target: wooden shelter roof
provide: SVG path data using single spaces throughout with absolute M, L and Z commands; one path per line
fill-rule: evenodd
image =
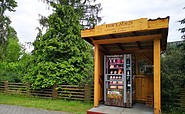
M 153 50 L 153 42 L 155 38 L 160 38 L 161 40 L 161 50 L 165 50 L 166 48 L 167 42 L 168 28 L 169 20 L 169 17 L 164 18 L 151 19 L 143 18 L 134 20 L 117 22 L 118 23 L 105 24 L 97 26 L 94 27 L 96 28 L 84 30 L 81 31 L 81 37 L 85 39 L 88 42 L 93 45 L 98 44 L 100 44 L 102 49 L 103 50 L 107 53 L 125 53 L 133 51 L 140 51 Z

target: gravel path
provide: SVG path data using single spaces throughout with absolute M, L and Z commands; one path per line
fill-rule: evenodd
M 70 113 L 66 113 L 57 111 L 51 111 L 45 110 L 34 108 L 29 108 L 20 106 L 8 105 L 0 104 L 0 114 L 68 114 Z

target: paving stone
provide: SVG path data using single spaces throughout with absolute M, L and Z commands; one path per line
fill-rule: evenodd
M 126 108 L 115 107 L 111 107 L 107 109 L 104 113 L 111 114 L 121 114 L 125 109 Z
M 8 105 L 0 104 L 0 114 L 68 114 L 70 113 L 66 113 L 58 111 L 51 111 L 39 109 L 33 108 L 29 108 L 20 106 Z
M 109 114 L 153 114 L 153 109 L 152 107 L 148 107 L 144 104 L 143 104 L 138 103 L 134 104 L 132 108 L 125 108 L 119 107 L 109 106 L 101 105 L 95 108 L 90 109 L 89 111 L 96 112 L 104 113 Z

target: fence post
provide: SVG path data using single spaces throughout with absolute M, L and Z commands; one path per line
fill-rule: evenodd
M 54 84 L 52 88 L 52 98 L 57 98 L 57 91 L 58 93 L 57 86 L 59 85 L 55 84 Z
M 28 83 L 26 83 L 26 95 L 29 96 L 30 96 L 30 84 Z
M 87 84 L 86 83 L 84 88 L 85 90 L 85 94 L 84 101 L 86 102 L 90 102 L 91 100 L 91 85 Z
M 4 81 L 4 93 L 7 93 L 9 88 L 8 87 L 8 81 Z

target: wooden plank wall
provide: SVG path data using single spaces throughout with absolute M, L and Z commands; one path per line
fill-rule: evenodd
M 150 76 L 138 75 L 135 77 L 136 79 L 135 78 L 136 82 L 136 101 L 141 102 L 145 102 L 146 100 L 146 96 L 150 94 L 153 94 L 153 77 Z
M 135 85 L 136 89 L 136 101 L 139 102 L 146 102 L 146 99 L 147 95 L 152 94 L 153 94 L 154 91 L 153 87 L 154 89 L 153 84 L 153 78 L 152 74 L 151 76 L 146 76 L 143 74 L 139 74 L 139 62 L 140 60 L 144 60 L 148 61 L 147 57 L 146 59 L 145 56 L 142 54 L 136 54 L 136 68 L 135 81 L 136 87 Z M 150 61 L 149 64 L 151 64 Z
M 100 69 L 100 73 L 99 76 L 100 74 L 99 85 L 100 83 L 99 88 L 99 100 L 103 100 L 104 91 L 103 93 L 104 89 L 104 54 L 100 49 L 100 67 L 101 65 Z

